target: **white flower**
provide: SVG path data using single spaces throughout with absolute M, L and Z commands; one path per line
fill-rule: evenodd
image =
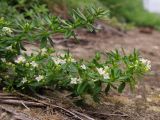
M 34 67 L 38 67 L 38 64 L 34 61 L 33 60 L 30 64 Z
M 25 57 L 21 56 L 17 56 L 19 57 L 14 61 L 17 63 L 22 63 L 20 62 L 24 63 L 26 61 Z
M 12 50 L 12 46 L 8 46 L 7 48 L 6 46 L 6 50 Z
M 12 32 L 11 28 L 7 27 L 3 27 L 2 30 L 3 33 L 6 34 L 11 34 L 13 31 Z
M 147 70 L 150 70 L 151 68 L 151 61 L 147 60 L 148 59 L 141 58 L 140 61 L 143 62 L 141 63 L 145 65 Z
M 65 57 L 65 54 L 63 54 L 59 55 L 63 58 Z
M 137 95 L 136 97 L 137 99 L 141 99 L 142 97 L 142 95 Z
M 82 81 L 81 80 L 80 78 L 79 78 L 71 78 L 70 84 L 76 84 Z
M 152 99 L 150 98 L 146 98 L 147 102 L 152 102 Z
M 41 51 L 43 52 L 47 52 L 47 49 L 46 48 L 42 48 Z
M 105 74 L 105 70 L 102 68 L 97 68 L 98 73 L 101 75 Z
M 10 62 L 5 63 L 8 65 L 14 65 Z
M 72 58 L 70 58 L 70 62 L 76 62 L 76 60 Z
M 86 66 L 84 64 L 80 66 L 82 69 L 86 70 Z
M 110 67 L 106 66 L 105 65 L 104 70 L 108 70 L 109 68 Z
M 97 79 L 90 79 L 95 82 L 99 80 Z
M 67 63 L 66 62 L 65 60 L 59 58 L 53 57 L 52 58 L 52 59 L 56 65 L 63 64 Z
M 28 62 L 24 65 L 27 67 L 29 67 L 29 63 Z
M 103 74 L 103 78 L 105 79 L 109 79 L 110 78 L 108 73 L 104 73 L 106 74 Z
M 1 58 L 2 63 L 3 62 L 6 62 L 6 59 L 5 58 Z
M 24 77 L 21 82 L 23 83 L 23 84 L 27 82 L 27 78 L 25 77 Z
M 41 50 L 41 54 L 44 55 L 46 54 L 47 50 L 48 49 L 44 48 L 42 49 Z
M 38 82 L 42 80 L 43 78 L 44 80 L 44 76 L 40 75 L 35 78 Z
M 67 60 L 70 62 L 75 62 L 77 61 L 73 58 L 72 57 L 70 54 Z
M 104 79 L 109 79 L 110 77 L 109 78 L 109 73 L 108 73 L 102 68 L 97 68 L 98 73 L 103 76 Z M 107 69 L 108 69 L 108 68 L 107 67 Z

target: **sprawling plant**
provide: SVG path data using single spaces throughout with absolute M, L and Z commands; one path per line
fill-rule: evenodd
M 73 11 L 72 18 L 71 20 L 65 20 L 59 17 L 51 15 L 41 14 L 34 14 L 30 15 L 28 11 L 28 15 L 30 17 L 26 19 L 22 17 L 22 19 L 13 21 L 7 21 L 2 16 L 0 19 L 0 78 L 1 86 L 7 90 L 14 90 L 14 89 L 23 91 L 32 90 L 36 91 L 46 86 L 51 88 L 71 91 L 73 94 L 73 96 L 79 96 L 83 97 L 83 95 L 88 94 L 92 96 L 94 100 L 98 100 L 98 95 L 103 91 L 107 93 L 111 89 L 116 89 L 120 94 L 128 83 L 132 90 L 136 83 L 137 78 L 142 75 L 146 72 L 150 70 L 150 61 L 140 58 L 138 52 L 135 50 L 131 55 L 120 54 L 117 50 L 106 54 L 106 59 L 103 63 L 100 59 L 100 55 L 98 52 L 91 62 L 85 62 L 82 60 L 77 61 L 72 57 L 70 53 L 65 53 L 67 54 L 57 56 L 54 50 L 49 47 L 49 42 L 52 46 L 54 43 L 51 38 L 53 34 L 59 33 L 64 34 L 64 36 L 68 38 L 72 36 L 76 37 L 75 29 L 85 27 L 92 31 L 94 28 L 93 24 L 95 20 L 101 18 L 109 12 L 102 9 L 96 9 L 92 8 L 85 11 L 85 15 L 78 9 Z M 34 41 L 40 41 L 41 45 L 41 49 L 29 55 L 23 52 L 26 50 L 23 46 L 23 40 Z
M 96 100 L 98 99 L 98 95 L 102 92 L 108 93 L 110 89 L 115 89 L 121 93 L 124 89 L 127 84 L 129 84 L 131 89 L 133 89 L 137 82 L 137 78 L 142 75 L 150 69 L 150 61 L 140 58 L 138 53 L 135 50 L 133 54 L 127 55 L 122 55 L 117 51 L 112 52 L 106 54 L 106 61 L 102 62 L 100 60 L 100 55 L 97 53 L 95 57 L 89 62 L 85 62 L 81 60 L 77 61 L 68 53 L 61 55 L 57 56 L 54 54 L 54 50 L 44 48 L 30 55 L 24 54 L 24 53 L 16 57 L 13 62 L 9 62 L 6 58 L 1 58 L 0 67 L 6 71 L 1 72 L 1 81 L 6 90 L 12 90 L 32 90 L 36 91 L 46 86 L 51 88 L 64 90 L 68 90 L 72 92 L 74 96 L 79 96 L 83 97 L 83 95 L 88 94 L 92 96 Z M 105 91 L 104 89 L 105 86 Z

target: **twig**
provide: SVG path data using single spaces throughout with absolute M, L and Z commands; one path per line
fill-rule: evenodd
M 0 94 L 0 100 L 5 99 L 12 99 L 12 100 L 14 99 L 19 100 L 17 99 L 22 99 L 14 96 L 1 96 Z
M 38 44 L 36 43 L 25 41 L 23 41 L 23 43 L 28 44 L 35 45 L 33 46 L 38 46 Z
M 41 107 L 45 107 L 43 104 L 34 102 L 30 102 L 21 100 L 0 100 L 0 103 L 5 104 L 19 105 L 23 105 L 21 104 L 23 103 L 28 106 Z
M 48 39 L 50 43 L 50 45 L 54 48 L 55 43 L 53 42 L 51 37 L 48 37 Z
M 30 108 L 26 105 L 25 104 L 23 101 L 22 104 L 26 109 L 30 111 Z
M 71 111 L 74 112 L 74 113 L 87 119 L 88 120 L 95 120 L 95 119 L 88 116 L 84 114 L 74 110 Z
M 25 114 L 16 112 L 12 110 L 6 108 L 0 105 L 0 108 L 1 110 L 10 114 L 14 116 L 13 117 L 17 120 L 39 120 L 36 118 L 37 119 L 33 118 L 35 119 L 27 117 Z
M 1 120 L 5 120 L 6 116 L 7 118 L 7 114 L 8 113 L 4 112 L 2 114 L 1 112 L 0 119 Z
M 2 90 L 0 93 L 0 96 L 15 96 L 13 94 L 7 93 L 2 93 Z
M 48 98 L 39 94 L 35 93 L 34 94 L 34 95 L 42 99 L 49 101 L 49 102 L 51 101 L 53 101 Z
M 72 117 L 70 116 L 73 116 L 75 119 L 80 120 L 84 120 L 82 118 L 78 116 L 74 113 L 69 110 L 66 109 L 62 107 L 56 105 L 50 104 L 44 101 L 39 100 L 30 96 L 20 93 L 17 91 L 14 92 L 19 95 L 27 98 L 40 103 L 53 108 L 54 109 L 60 110 L 62 113 L 62 111 L 68 114 L 68 116 Z
M 62 40 L 58 40 L 58 41 L 53 39 L 52 42 L 53 40 L 54 44 L 60 44 L 65 42 L 69 40 L 67 39 L 63 39 L 62 37 Z
M 98 116 L 117 116 L 124 117 L 128 117 L 128 115 L 126 114 L 122 114 L 110 113 L 112 114 L 102 113 L 96 112 L 86 111 L 87 113 L 95 116 L 97 115 Z
M 56 90 L 47 86 L 43 86 L 42 89 L 52 91 Z
M 123 55 L 126 56 L 126 54 L 124 48 L 121 48 L 122 50 Z

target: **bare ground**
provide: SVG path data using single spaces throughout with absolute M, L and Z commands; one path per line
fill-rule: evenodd
M 61 106 L 70 110 L 77 110 L 81 112 L 86 114 L 94 119 L 99 120 L 160 120 L 160 32 L 153 30 L 148 31 L 137 29 L 126 32 L 117 31 L 116 29 L 111 29 L 102 24 L 102 30 L 96 33 L 91 33 L 84 30 L 78 30 L 77 33 L 78 33 L 80 42 L 78 43 L 73 40 L 67 41 L 63 41 L 59 40 L 55 47 L 56 49 L 61 50 L 69 50 L 77 58 L 83 58 L 87 60 L 94 56 L 94 53 L 98 51 L 101 52 L 107 52 L 111 50 L 123 48 L 127 53 L 132 52 L 134 48 L 138 49 L 143 57 L 148 59 L 152 61 L 152 72 L 148 75 L 146 75 L 137 87 L 136 91 L 132 94 L 127 88 L 124 93 L 120 95 L 113 91 L 107 96 L 102 96 L 101 104 L 96 104 L 92 101 L 88 99 L 88 105 L 83 105 L 81 108 L 74 105 L 69 97 L 65 97 L 65 93 L 51 93 L 51 97 L 52 95 L 54 100 L 53 104 Z M 46 120 L 68 120 L 73 119 L 57 110 L 53 111 L 48 108 L 39 108 L 27 107 L 23 105 L 21 107 L 18 105 L 14 106 L 12 105 L 0 104 L 16 112 L 20 112 L 26 114 L 35 119 Z M 4 120 L 8 120 L 13 117 L 7 113 L 3 111 L 0 115 L 0 119 Z M 29 49 L 33 48 L 30 44 L 25 46 Z

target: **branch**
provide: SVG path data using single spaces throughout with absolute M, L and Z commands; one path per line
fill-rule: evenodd
M 103 117 L 113 116 L 126 117 L 128 117 L 128 115 L 126 114 L 121 113 L 123 114 L 110 113 L 112 114 L 104 113 L 94 112 L 90 111 L 86 111 L 88 114 L 96 116 L 103 116 L 101 117 L 105 116 Z
M 10 114 L 13 116 L 14 120 L 40 120 L 38 119 L 33 118 L 35 119 L 32 118 L 29 118 L 26 114 L 15 112 L 15 110 L 12 110 L 7 108 L 0 105 L 0 108 L 1 110 Z
M 25 97 L 29 99 L 40 103 L 53 108 L 54 109 L 56 109 L 60 111 L 61 112 L 65 112 L 70 118 L 72 116 L 73 117 L 77 120 L 84 120 L 82 118 L 78 116 L 74 113 L 69 110 L 66 109 L 62 107 L 48 103 L 44 101 L 39 100 L 30 96 L 23 94 L 17 91 L 15 91 L 15 93 L 21 96 Z
M 74 110 L 72 110 L 74 113 L 87 119 L 88 120 L 95 120 L 95 119 L 88 116 L 84 114 Z
M 5 104 L 18 105 L 23 105 L 24 104 L 28 106 L 39 107 L 44 107 L 46 106 L 40 103 L 32 102 L 31 102 L 20 100 L 0 100 L 0 103 Z

